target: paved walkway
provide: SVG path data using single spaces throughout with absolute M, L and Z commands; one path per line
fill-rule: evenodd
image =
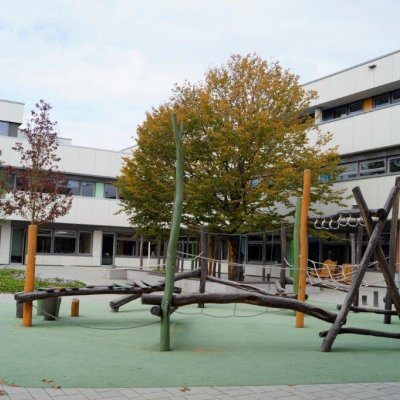
M 400 383 L 364 383 L 362 384 L 340 384 L 318 385 L 268 386 L 242 387 L 199 387 L 191 388 L 187 387 L 175 388 L 151 388 L 75 389 L 47 389 L 27 388 L 0 386 L 0 400 L 7 400 L 98 400 L 102 399 L 119 400 L 167 400 L 171 399 L 190 400 L 232 400 L 236 399 L 245 400 L 293 400 L 297 399 L 312 400 L 322 399 L 337 400 L 369 399 L 380 400 L 400 400 Z
M 95 400 L 99 399 L 122 400 L 132 399 L 155 400 L 169 399 L 194 400 L 230 400 L 234 399 L 247 400 L 274 400 L 297 399 L 301 400 L 332 399 L 371 399 L 400 400 L 400 377 L 398 382 L 376 383 L 365 383 L 301 385 L 260 386 L 246 387 L 190 387 L 168 388 L 77 388 L 26 388 L 5 386 L 0 384 L 0 400 Z M 36 271 L 42 276 L 60 276 L 71 279 L 80 279 L 95 284 L 101 284 L 110 283 L 105 270 L 101 268 L 71 267 L 40 267 Z M 313 295 L 314 300 L 330 302 L 341 302 L 344 293 L 330 291 L 323 292 Z

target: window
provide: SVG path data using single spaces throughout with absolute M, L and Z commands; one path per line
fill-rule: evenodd
M 51 253 L 51 251 L 52 231 L 49 229 L 40 229 L 38 230 L 37 241 L 37 247 L 36 249 L 37 253 L 47 254 Z
M 385 159 L 378 159 L 380 160 L 376 160 L 360 162 L 360 176 L 368 176 L 372 175 L 383 174 L 386 172 L 385 169 Z
M 68 186 L 69 192 L 73 195 L 80 195 L 80 182 L 76 180 L 68 180 Z
M 374 99 L 374 105 L 376 108 L 385 106 L 389 104 L 390 102 L 390 95 L 389 93 L 378 96 L 377 95 Z
M 87 254 L 85 255 L 91 254 L 92 232 L 79 232 L 79 243 L 78 254 Z
M 395 103 L 400 101 L 400 90 L 397 90 L 392 92 L 392 102 Z
M 68 187 L 69 191 L 72 195 L 88 197 L 94 197 L 95 193 L 95 183 L 93 182 L 86 182 L 73 179 L 69 179 L 71 180 L 68 180 Z
M 400 172 L 400 156 L 389 159 L 389 172 L 392 173 L 396 172 Z
M 117 234 L 117 256 L 131 256 L 135 255 L 135 251 L 136 243 L 132 236 L 133 235 L 125 234 Z
M 76 238 L 76 232 L 67 230 L 56 230 L 54 233 L 54 253 L 59 254 L 75 254 Z
M 0 136 L 8 136 L 9 132 L 9 123 L 7 122 L 0 121 Z
M 349 104 L 349 115 L 361 112 L 363 109 L 363 103 L 362 101 L 359 101 Z
M 333 119 L 340 118 L 347 115 L 347 106 L 339 106 L 341 107 L 336 107 L 332 112 L 332 117 Z
M 95 193 L 95 183 L 93 182 L 81 182 L 81 196 L 88 197 L 94 197 Z
M 357 163 L 350 163 L 352 164 L 348 164 L 340 165 L 340 167 L 344 167 L 345 169 L 338 177 L 338 181 L 342 181 L 346 180 L 355 179 L 357 176 Z
M 104 198 L 113 199 L 117 199 L 117 189 L 114 185 L 107 183 L 104 186 Z

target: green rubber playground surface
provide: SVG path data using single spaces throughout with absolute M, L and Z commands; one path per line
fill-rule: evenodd
M 70 298 L 63 298 L 60 314 L 61 319 L 57 321 L 45 321 L 35 315 L 31 329 L 22 327 L 21 320 L 15 318 L 15 303 L 11 299 L 0 301 L 0 361 L 0 383 L 28 387 L 124 387 L 215 386 L 229 386 L 398 381 L 400 377 L 399 369 L 400 344 L 398 340 L 352 335 L 339 335 L 331 353 L 320 353 L 321 339 L 318 332 L 329 328 L 329 324 L 306 316 L 304 329 L 294 329 L 294 312 L 262 308 L 244 305 L 208 305 L 204 311 L 207 315 L 201 315 L 199 309 L 193 306 L 180 309 L 182 313 L 174 313 L 172 317 L 172 352 L 159 352 L 159 320 L 150 314 L 149 307 L 135 302 L 120 308 L 120 313 L 110 313 L 108 305 L 109 300 L 81 299 L 80 318 L 69 318 Z M 392 325 L 384 325 L 382 316 L 371 314 L 356 314 L 350 313 L 347 325 L 396 332 L 400 331 L 399 320 L 394 318 Z

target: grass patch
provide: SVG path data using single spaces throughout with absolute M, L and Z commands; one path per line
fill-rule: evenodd
M 24 287 L 25 275 L 25 271 L 16 269 L 6 268 L 2 268 L 0 271 L 0 293 L 14 293 L 23 291 Z M 86 285 L 82 282 L 77 280 L 69 280 L 58 278 L 45 278 L 36 277 L 35 282 L 35 287 L 83 287 Z

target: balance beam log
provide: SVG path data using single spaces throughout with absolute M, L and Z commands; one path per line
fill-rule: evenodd
M 397 339 L 400 339 L 400 333 L 395 333 L 379 331 L 359 328 L 342 328 L 336 333 L 339 334 L 354 334 L 370 336 L 381 337 Z M 326 337 L 329 332 L 330 331 L 323 331 L 318 334 L 322 338 Z
M 359 312 L 371 313 L 387 315 L 397 315 L 397 312 L 394 310 L 389 310 L 373 308 L 361 307 L 352 305 L 351 307 L 350 305 L 350 311 Z M 339 311 L 342 307 L 342 305 L 338 303 L 337 308 Z
M 155 291 L 164 291 L 164 284 L 158 284 L 151 286 L 142 288 L 135 286 L 96 286 L 88 288 L 87 287 L 79 288 L 52 288 L 37 290 L 27 293 L 21 292 L 14 294 L 14 299 L 19 303 L 36 300 L 56 297 L 73 296 L 80 296 L 102 294 L 134 294 L 151 293 Z
M 334 322 L 338 314 L 336 314 L 303 302 L 293 299 L 283 297 L 262 295 L 257 293 L 207 293 L 197 294 L 193 293 L 188 295 L 173 295 L 171 307 L 179 307 L 191 304 L 204 303 L 202 304 L 211 303 L 221 304 L 238 303 L 243 303 L 266 307 L 285 309 L 290 309 L 295 311 L 299 311 L 303 313 L 330 323 Z M 142 304 L 153 305 L 161 305 L 162 295 L 152 294 L 144 294 L 142 297 Z

